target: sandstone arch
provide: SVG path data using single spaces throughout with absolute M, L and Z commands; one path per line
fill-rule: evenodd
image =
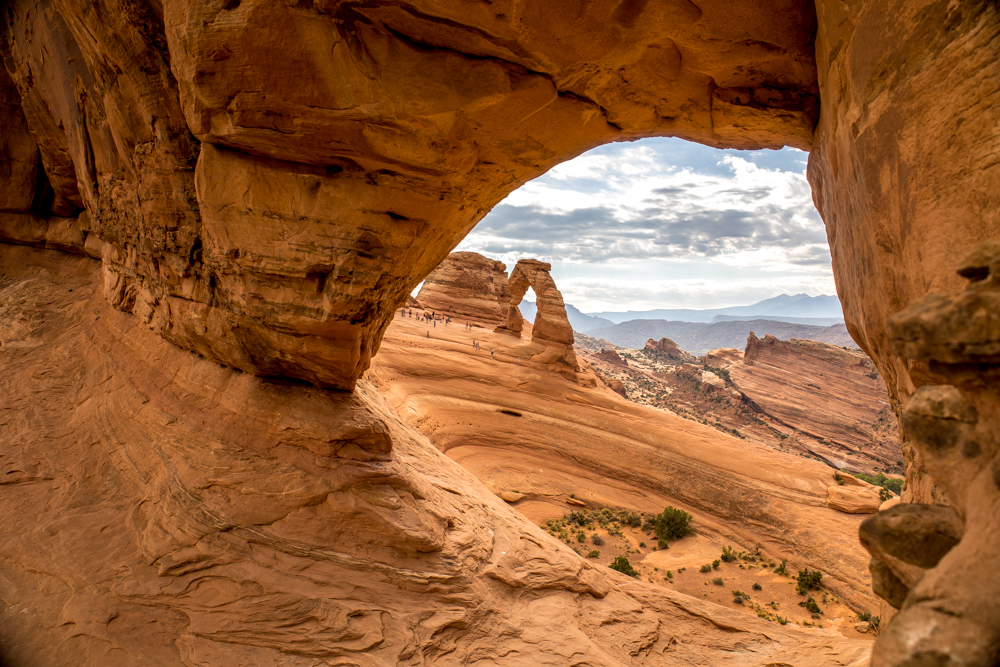
M 996 385 L 933 375 L 934 363 L 953 363 L 922 345 L 894 349 L 887 318 L 929 294 L 963 291 L 964 279 L 953 272 L 974 244 L 1000 236 L 996 156 L 1000 109 L 997 8 L 990 2 L 749 2 L 510 2 L 469 5 L 437 0 L 350 2 L 10 0 L 4 5 L 2 52 L 13 86 L 2 80 L 4 131 L 0 239 L 70 250 L 101 257 L 106 299 L 179 347 L 253 374 L 291 377 L 332 388 L 353 389 L 375 351 L 393 310 L 489 209 L 520 184 L 573 155 L 607 141 L 668 134 L 712 145 L 755 148 L 793 145 L 810 149 L 809 179 L 828 230 L 838 288 L 851 334 L 879 365 L 900 414 L 920 386 L 950 381 L 949 400 L 977 418 L 958 428 L 980 429 L 977 455 L 956 463 L 942 457 L 918 426 L 907 445 L 907 500 L 952 502 L 977 539 L 997 535 L 996 516 L 982 509 L 997 496 L 986 474 L 998 462 Z M 914 650 L 968 650 L 968 664 L 986 664 L 998 640 L 984 632 L 956 647 L 935 636 L 926 648 L 909 646 L 890 626 L 877 665 L 901 664 Z M 996 606 L 977 604 L 960 585 L 947 604 L 985 628 L 998 626 Z M 943 597 L 969 556 L 958 550 L 942 570 L 930 569 L 925 599 Z M 904 609 L 897 627 L 933 622 L 933 608 Z M 935 419 L 935 408 L 917 402 L 913 415 Z M 996 574 L 988 571 L 982 578 L 995 591 Z
M 550 274 L 551 264 L 532 259 L 520 259 L 511 272 L 508 282 L 510 297 L 506 321 L 495 329 L 520 337 L 523 327 L 523 318 L 518 307 L 529 289 L 533 289 L 536 296 L 537 313 L 532 328 L 532 341 L 545 344 L 545 350 L 533 356 L 533 360 L 543 363 L 566 367 L 571 371 L 579 370 L 573 347 L 574 340 L 572 327 L 569 322 L 562 296 Z

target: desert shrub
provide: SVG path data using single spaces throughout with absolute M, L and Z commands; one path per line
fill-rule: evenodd
M 735 604 L 739 604 L 742 605 L 744 601 L 743 597 L 738 595 L 734 597 L 733 601 Z
M 885 488 L 880 488 L 879 495 L 880 501 L 884 502 L 889 499 L 893 497 L 892 492 Z
M 712 568 L 710 564 L 704 564 L 706 565 L 702 565 L 699 571 L 703 573 L 711 572 Z
M 662 539 L 659 539 L 657 544 L 657 548 L 663 550 L 661 549 L 666 549 L 670 547 L 667 541 Z
M 666 540 L 677 540 L 694 533 L 693 529 L 690 526 L 692 515 L 682 510 L 667 506 L 662 513 L 657 515 L 654 524 L 655 531 L 659 539 Z
M 809 590 L 818 590 L 821 585 L 822 574 L 819 570 L 811 571 L 806 568 L 800 571 L 797 576 L 797 590 L 801 596 Z
M 609 565 L 610 568 L 617 571 L 632 577 L 638 578 L 640 573 L 632 567 L 628 559 L 624 556 L 617 556 L 613 563 Z
M 579 543 L 583 543 L 586 542 L 587 538 L 586 533 L 582 531 L 579 531 L 576 536 Z
M 712 579 L 712 583 L 717 586 L 723 586 L 724 582 L 723 578 L 719 577 L 717 577 Z
M 569 534 L 567 530 L 561 530 L 559 534 L 559 539 L 564 540 L 568 540 L 569 536 Z
M 746 594 L 740 590 L 736 589 L 737 590 L 732 590 L 731 593 L 735 596 L 741 597 L 744 598 L 749 599 L 750 596 Z
M 584 526 L 587 522 L 587 514 L 582 511 L 574 511 L 565 517 L 567 521 L 571 524 L 575 523 L 579 526 Z
M 788 623 L 787 618 L 783 618 L 779 616 L 775 616 L 777 620 L 780 625 L 784 625 Z
M 633 513 L 627 513 L 624 518 L 624 522 L 629 526 L 635 528 L 639 527 L 642 523 L 642 520 L 639 514 Z
M 723 547 L 721 555 L 721 560 L 728 563 L 737 561 L 737 556 L 729 545 Z
M 592 543 L 597 546 L 601 546 L 605 543 L 604 539 L 596 533 L 594 533 L 591 538 Z
M 860 621 L 866 622 L 871 620 L 872 616 L 870 612 L 865 611 L 863 612 L 857 612 L 857 616 Z
M 813 598 L 809 597 L 806 601 L 799 604 L 802 606 L 808 611 L 815 614 L 822 614 L 823 612 Z
M 776 574 L 786 575 L 787 573 L 786 567 L 787 563 L 787 559 L 783 559 L 780 565 L 774 570 Z
M 762 586 L 758 583 L 754 583 L 752 586 L 752 590 L 757 591 L 758 591 L 762 590 Z
M 887 477 L 884 473 L 880 472 L 873 476 L 863 473 L 854 473 L 855 477 L 869 483 L 890 490 L 898 496 L 901 492 L 904 484 L 904 480 L 900 478 L 893 478 Z
M 713 569 L 717 569 L 720 567 L 721 563 L 720 559 L 715 559 L 712 563 L 712 567 Z
M 586 557 L 595 559 L 600 557 L 600 553 L 602 553 L 598 550 L 592 550 L 588 552 Z
M 640 548 L 645 548 L 646 546 L 645 542 L 640 542 L 639 545 Z
M 673 577 L 673 575 L 672 571 L 668 570 L 666 572 L 666 577 L 670 579 L 674 578 Z
M 877 632 L 880 626 L 880 616 L 872 616 L 870 620 L 870 624 L 872 629 Z

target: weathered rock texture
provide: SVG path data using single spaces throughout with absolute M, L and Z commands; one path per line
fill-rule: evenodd
M 661 338 L 659 341 L 652 339 L 647 340 L 645 347 L 659 352 L 672 359 L 681 359 L 690 356 L 685 353 L 674 341 L 669 338 Z
M 901 457 L 900 444 L 885 385 L 870 359 L 860 352 L 854 352 L 820 342 L 794 339 L 784 342 L 768 335 L 759 340 L 751 331 L 742 361 L 729 367 L 729 375 L 736 387 L 756 408 L 795 430 L 818 439 L 806 450 L 812 455 L 821 458 L 837 469 L 868 470 L 873 464 L 883 469 L 894 467 Z
M 523 259 L 518 261 L 511 273 L 508 282 L 510 297 L 506 321 L 497 327 L 497 331 L 520 336 L 524 325 L 518 306 L 530 287 L 535 292 L 537 312 L 531 331 L 531 342 L 543 345 L 545 349 L 530 356 L 533 362 L 563 367 L 574 372 L 579 368 L 573 348 L 574 339 L 572 327 L 569 322 L 562 296 L 550 274 L 551 265 L 534 259 Z
M 571 156 L 607 141 L 668 133 L 714 145 L 745 147 L 809 146 L 818 110 L 812 40 L 815 22 L 810 3 L 790 0 L 760 12 L 752 2 L 630 4 L 608 1 L 568 9 L 562 6 L 459 7 L 450 2 L 320 3 L 82 0 L 9 1 L 4 26 L 5 62 L 19 93 L 29 131 L 39 150 L 51 196 L 48 212 L 68 217 L 86 208 L 88 228 L 109 246 L 102 252 L 108 299 L 181 347 L 255 374 L 292 376 L 330 387 L 351 388 L 368 365 L 394 309 L 494 204 L 519 185 Z M 24 166 L 7 175 L 15 201 L 33 200 L 29 137 L 14 123 L 7 158 Z
M 507 310 L 501 310 L 501 303 L 504 298 L 509 305 L 509 291 L 507 284 L 506 265 L 473 252 L 456 252 L 450 254 L 425 280 L 417 297 L 422 308 L 450 315 L 462 321 L 471 321 L 478 324 L 495 327 L 506 321 Z
M 278 3 L 261 0 L 9 0 L 4 5 L 0 51 L 14 88 L 0 80 L 3 100 L 1 240 L 74 249 L 101 257 L 105 299 L 174 344 L 248 373 L 296 378 L 327 387 L 351 389 L 368 366 L 395 309 L 484 214 L 514 188 L 569 157 L 608 141 L 661 134 L 740 148 L 811 146 L 809 178 L 830 239 L 835 273 L 849 330 L 886 376 L 898 413 L 921 386 L 934 382 L 927 365 L 934 355 L 904 357 L 891 346 L 886 316 L 927 295 L 962 288 L 951 270 L 975 242 L 998 239 L 997 128 L 1000 124 L 1000 9 L 987 0 L 787 1 L 623 2 L 459 3 L 443 0 Z M 916 427 L 906 454 L 909 500 L 951 500 L 969 525 L 982 551 L 999 553 L 985 489 L 993 445 L 973 439 L 985 454 L 946 466 L 927 433 Z M 963 614 L 972 599 L 956 596 L 949 626 L 921 647 L 899 644 L 905 634 L 884 636 L 878 666 L 929 661 L 936 645 L 968 666 L 996 662 L 993 634 L 970 636 L 961 654 L 962 629 L 996 618 L 991 608 Z M 976 411 L 975 419 L 954 396 L 925 395 L 913 406 L 914 423 L 960 408 L 957 428 L 988 431 L 997 418 L 991 387 L 973 380 L 980 368 L 971 361 L 958 392 Z M 935 582 L 951 561 L 950 553 L 921 580 Z M 933 624 L 933 613 L 913 612 L 906 622 Z M 429 621 L 415 636 L 454 627 Z M 16 88 L 24 122 L 12 104 Z M 995 589 L 995 571 L 981 574 Z
M 4 436 L 0 456 L 0 545 L 0 658 L 5 667 L 260 665 L 287 667 L 321 664 L 400 665 L 565 665 L 581 661 L 601 666 L 739 663 L 863 667 L 869 649 L 863 644 L 777 625 L 630 578 L 584 560 L 519 514 L 435 448 L 364 381 L 353 394 L 265 380 L 220 366 L 170 344 L 105 301 L 98 261 L 54 252 L 0 244 L 0 403 Z

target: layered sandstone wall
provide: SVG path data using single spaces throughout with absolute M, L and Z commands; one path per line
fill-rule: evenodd
M 506 310 L 501 310 L 503 299 L 509 304 L 510 292 L 507 282 L 506 265 L 473 252 L 455 252 L 450 254 L 425 279 L 417 298 L 422 308 L 451 315 L 459 320 L 472 321 L 492 328 L 506 320 Z
M 85 208 L 83 230 L 102 254 L 109 300 L 174 343 L 250 373 L 299 377 L 324 386 L 350 389 L 367 367 L 393 311 L 487 211 L 517 186 L 572 156 L 606 141 L 672 133 L 711 145 L 756 148 L 792 144 L 807 148 L 818 109 L 811 39 L 815 27 L 810 2 L 787 0 L 763 13 L 748 1 L 625 5 L 608 0 L 567 11 L 563 5 L 467 7 L 434 0 L 335 4 L 169 0 L 163 3 L 116 0 L 12 0 L 3 27 L 4 55 L 54 196 L 48 214 L 71 216 Z M 21 201 L 35 198 L 23 173 L 13 170 L 5 182 Z M 7 161 L 21 159 L 11 145 Z

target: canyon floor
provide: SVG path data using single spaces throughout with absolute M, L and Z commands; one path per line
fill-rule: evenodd
M 606 666 L 725 664 L 734 666 L 861 667 L 869 660 L 870 636 L 845 637 L 835 604 L 824 604 L 823 627 L 794 624 L 792 602 L 777 605 L 791 620 L 783 627 L 722 598 L 737 587 L 765 605 L 783 582 L 771 583 L 765 573 L 726 564 L 713 574 L 725 582 L 689 591 L 650 582 L 653 574 L 684 565 L 663 558 L 689 558 L 692 565 L 673 579 L 701 581 L 692 568 L 729 543 L 740 549 L 760 543 L 767 559 L 789 558 L 789 570 L 819 567 L 829 594 L 856 609 L 873 609 L 864 558 L 855 536 L 860 517 L 837 513 L 824 505 L 830 476 L 821 464 L 720 436 L 708 427 L 630 403 L 605 389 L 583 387 L 554 372 L 517 363 L 517 352 L 532 347 L 474 332 L 485 347 L 473 352 L 471 337 L 460 325 L 427 329 L 413 321 L 396 321 L 371 373 L 352 394 L 248 375 L 179 349 L 104 300 L 99 262 L 51 251 L 0 245 L 0 511 L 0 664 L 13 667 L 266 665 L 272 667 L 409 665 Z M 655 512 L 669 502 L 694 512 L 697 535 L 645 556 L 644 578 L 632 578 L 580 555 L 540 525 L 581 503 Z M 527 496 L 511 507 L 493 491 L 516 488 Z M 756 594 L 738 577 L 751 572 L 765 588 Z M 625 545 L 609 538 L 608 554 Z
M 650 532 L 620 524 L 585 529 L 585 542 L 577 542 L 579 530 L 568 530 L 563 541 L 585 558 L 593 550 L 601 553 L 590 560 L 605 566 L 619 555 L 626 555 L 645 581 L 779 623 L 778 617 L 801 626 L 868 642 L 872 635 L 857 632 L 858 612 L 877 612 L 878 604 L 870 592 L 868 558 L 855 537 L 863 516 L 840 513 L 827 507 L 827 489 L 834 484 L 833 469 L 817 461 L 734 436 L 663 409 L 634 403 L 601 386 L 587 387 L 530 360 L 530 323 L 521 339 L 456 322 L 433 324 L 397 315 L 367 376 L 397 410 L 438 448 L 473 473 L 497 494 L 506 493 L 517 510 L 545 529 L 574 511 L 623 510 L 654 515 L 669 504 L 692 513 L 697 534 L 657 550 Z M 794 574 L 804 567 L 823 571 L 824 590 L 814 595 L 823 612 L 817 619 L 798 604 L 807 598 L 796 594 Z M 724 545 L 748 553 L 760 549 L 761 558 L 723 564 L 709 573 L 698 572 L 701 566 L 719 558 Z M 787 560 L 788 577 L 773 572 L 782 560 Z M 748 593 L 750 598 L 737 605 L 733 591 Z M 591 542 L 595 532 L 605 543 L 600 547 Z M 549 533 L 559 539 L 564 526 Z

